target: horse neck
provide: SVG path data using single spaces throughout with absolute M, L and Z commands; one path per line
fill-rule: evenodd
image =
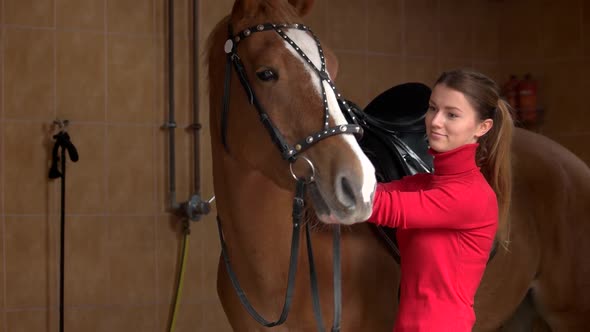
M 258 171 L 247 169 L 227 155 L 218 155 L 214 160 L 214 181 L 218 212 L 232 262 L 236 265 L 236 270 L 264 270 L 268 272 L 269 267 L 287 270 L 292 223 L 291 215 L 292 209 L 293 192 L 281 188 Z M 272 283 L 272 280 L 259 283 Z

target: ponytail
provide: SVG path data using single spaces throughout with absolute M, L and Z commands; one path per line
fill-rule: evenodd
M 499 217 L 498 231 L 496 237 L 499 242 L 507 249 L 510 238 L 510 230 L 509 213 L 511 197 L 512 183 L 511 160 L 511 145 L 513 128 L 512 111 L 511 107 L 504 100 L 500 98 L 492 115 L 493 125 L 489 132 L 479 139 L 479 146 L 476 158 L 483 174 L 497 196 Z
M 484 135 L 478 139 L 479 145 L 476 154 L 476 162 L 487 181 L 496 194 L 498 205 L 498 227 L 496 238 L 506 250 L 508 248 L 510 235 L 510 224 L 509 215 L 512 185 L 511 166 L 511 148 L 513 127 L 512 110 L 508 103 L 500 98 L 498 85 L 488 77 L 478 72 L 461 69 L 445 72 L 437 79 L 435 85 L 443 84 L 455 90 L 463 93 L 477 112 L 480 120 L 493 119 L 492 128 Z

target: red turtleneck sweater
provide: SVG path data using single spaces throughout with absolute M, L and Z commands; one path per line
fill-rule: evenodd
M 474 162 L 478 143 L 466 145 L 444 153 L 429 151 L 434 158 L 434 174 L 419 174 L 388 183 L 379 184 L 375 193 L 373 213 L 368 221 L 382 226 L 398 228 L 397 237 L 402 259 L 400 304 L 394 330 L 398 332 L 421 331 L 435 332 L 448 331 L 456 332 L 471 331 L 475 321 L 473 306 L 474 297 L 484 272 L 497 228 L 498 210 L 496 195 Z

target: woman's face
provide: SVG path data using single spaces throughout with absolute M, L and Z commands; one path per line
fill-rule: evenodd
M 463 93 L 452 89 L 443 84 L 437 84 L 433 90 L 430 99 L 429 108 L 427 112 L 425 120 L 429 144 L 432 149 L 438 152 L 444 152 L 452 150 L 466 144 L 472 143 L 476 143 L 479 137 L 483 136 L 493 126 L 493 121 L 489 119 L 481 121 L 476 111 L 467 99 Z

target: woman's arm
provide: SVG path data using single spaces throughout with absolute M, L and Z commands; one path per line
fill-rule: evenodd
M 373 214 L 367 221 L 382 226 L 397 228 L 444 228 L 465 229 L 483 226 L 481 221 L 493 221 L 497 216 L 497 202 L 494 194 L 490 195 L 491 188 L 480 188 L 472 183 L 457 182 L 446 184 L 429 190 L 405 191 L 399 190 L 394 186 L 383 185 L 377 187 L 374 199 Z

